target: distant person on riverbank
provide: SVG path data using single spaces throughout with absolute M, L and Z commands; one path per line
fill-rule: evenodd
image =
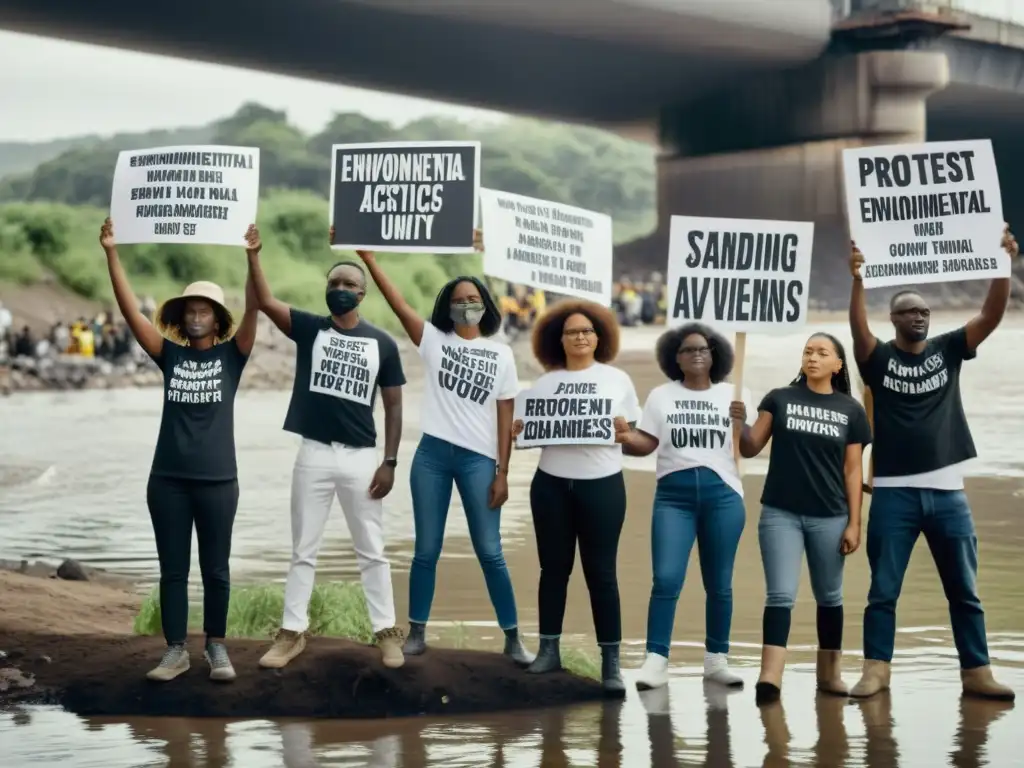
M 568 586 L 578 543 L 585 580 L 589 591 L 596 636 L 602 655 L 602 684 L 607 695 L 622 696 L 626 692 L 620 669 L 621 616 L 616 565 L 619 540 L 626 513 L 626 496 L 621 445 L 563 445 L 543 447 L 529 493 L 541 570 L 538 594 L 540 649 L 528 672 L 545 673 L 561 668 L 560 645 Z M 533 333 L 533 355 L 546 371 L 536 383 L 590 385 L 600 399 L 610 399 L 617 432 L 627 431 L 640 417 L 641 411 L 633 382 L 625 372 L 610 365 L 619 351 L 620 329 L 612 310 L 592 302 L 568 299 L 554 303 L 536 324 Z M 516 420 L 511 433 L 514 438 L 523 430 L 523 421 Z
M 507 472 L 509 468 L 514 400 L 519 388 L 517 370 L 511 347 L 491 338 L 501 329 L 501 312 L 482 281 L 474 277 L 458 277 L 440 290 L 428 322 L 408 304 L 369 251 L 358 252 L 373 279 L 419 353 L 425 369 L 421 427 L 423 433 L 411 465 L 410 480 L 415 530 L 415 550 L 410 572 L 409 601 L 410 630 L 404 649 L 407 655 L 421 655 L 426 649 L 426 629 L 434 596 L 436 576 L 453 489 L 456 485 L 467 519 L 471 539 L 500 626 L 505 636 L 504 653 L 523 666 L 534 660 L 522 644 L 512 583 L 502 550 L 500 534 L 501 508 L 508 498 Z
M 70 335 L 70 330 L 67 324 L 62 321 L 58 321 L 51 327 L 50 334 L 50 348 L 54 353 L 59 355 L 66 354 L 70 351 L 71 340 Z
M 196 531 L 204 594 L 205 655 L 213 681 L 230 681 L 236 677 L 224 643 L 230 594 L 229 560 L 233 525 L 239 498 L 233 416 L 235 393 L 255 340 L 258 309 L 252 284 L 247 282 L 245 313 L 237 329 L 220 287 L 210 282 L 193 282 L 179 296 L 166 301 L 156 314 L 155 325 L 141 312 L 117 253 L 113 224 L 108 218 L 99 232 L 117 304 L 131 332 L 164 374 L 164 402 L 159 433 L 147 488 L 147 499 L 159 557 L 161 621 L 167 648 L 158 666 L 146 675 L 152 681 L 170 681 L 189 669 L 190 661 L 186 645 L 188 617 L 188 583 L 193 525 Z
M 947 597 L 954 641 L 960 661 L 963 694 L 1002 700 L 1014 699 L 1014 691 L 994 680 L 988 650 L 983 609 L 977 591 L 978 547 L 974 524 L 963 481 L 965 464 L 977 455 L 962 404 L 959 379 L 963 362 L 975 358 L 978 348 L 1002 322 L 1010 294 L 1010 278 L 993 279 L 980 313 L 962 327 L 929 339 L 930 308 L 922 297 L 912 290 L 899 291 L 890 301 L 890 316 L 895 332 L 894 340 L 882 343 L 870 330 L 861 270 L 863 256 L 853 244 L 850 265 L 853 278 L 850 312 L 855 357 L 865 384 L 872 392 L 875 432 L 873 493 L 867 535 L 867 550 L 871 571 L 871 585 L 864 617 L 864 667 L 862 677 L 850 694 L 863 699 L 890 687 L 896 625 L 896 606 L 915 542 L 924 533 Z M 1013 261 L 1019 256 L 1018 243 L 1006 227 L 1001 245 Z
M 652 517 L 651 538 L 653 581 L 648 613 L 646 658 L 635 683 L 640 690 L 659 688 L 668 683 L 668 663 L 677 602 L 682 589 L 693 544 L 697 542 L 706 597 L 704 678 L 728 686 L 743 686 L 742 678 L 729 670 L 727 660 L 733 608 L 732 583 L 735 558 L 745 523 L 743 488 L 735 456 L 729 413 L 734 393 L 733 384 L 726 382 L 735 361 L 732 346 L 725 337 L 705 326 L 693 322 L 665 332 L 657 342 L 656 355 L 660 369 L 670 381 L 650 391 L 638 428 L 616 435 L 626 455 L 646 456 L 657 451 L 656 486 Z
M 755 690 L 758 706 L 774 703 L 780 698 L 792 612 L 799 586 L 802 555 L 806 555 L 812 590 L 817 606 L 817 690 L 846 697 L 848 689 L 841 677 L 841 652 L 844 621 L 843 596 L 844 558 L 860 548 L 863 487 L 863 448 L 871 443 L 870 427 L 864 407 L 852 396 L 846 355 L 842 344 L 831 335 L 820 333 L 810 337 L 804 347 L 800 373 L 790 385 L 770 391 L 760 403 L 754 425 L 746 425 L 746 407 L 735 402 L 730 415 L 742 424 L 740 447 L 743 458 L 757 457 L 771 439 L 769 466 L 762 494 L 758 536 L 766 582 L 761 669 Z
M 282 624 L 272 646 L 258 663 L 265 668 L 283 668 L 305 649 L 317 557 L 335 496 L 341 503 L 356 554 L 370 619 L 385 666 L 395 668 L 403 666 L 402 631 L 397 626 L 390 566 L 384 550 L 383 500 L 392 489 L 402 431 L 402 387 L 406 382 L 397 344 L 390 335 L 363 319 L 358 310 L 367 290 L 364 267 L 352 260 L 339 261 L 326 273 L 325 301 L 328 314 L 316 315 L 296 309 L 275 298 L 259 263 L 261 245 L 258 230 L 251 228 L 247 262 L 261 310 L 296 345 L 296 370 L 284 429 L 303 438 L 293 468 L 291 499 L 292 558 L 286 581 Z M 385 413 L 384 462 L 379 460 L 374 412 L 378 389 Z

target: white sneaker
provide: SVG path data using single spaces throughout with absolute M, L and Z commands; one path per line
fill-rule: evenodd
M 636 681 L 637 690 L 643 691 L 656 689 L 668 685 L 668 658 L 656 653 L 648 652 L 644 663 L 639 671 Z
M 743 685 L 743 679 L 728 668 L 727 655 L 722 653 L 711 653 L 705 652 L 704 661 L 704 677 L 706 680 L 730 687 L 739 687 Z

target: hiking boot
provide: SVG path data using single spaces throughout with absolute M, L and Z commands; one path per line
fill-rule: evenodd
M 817 654 L 817 661 L 816 670 L 818 691 L 839 696 L 849 696 L 849 688 L 842 679 L 841 660 L 841 651 L 835 650 L 819 650 Z
M 562 668 L 560 656 L 559 643 L 559 638 L 545 638 L 541 637 L 539 643 L 539 648 L 538 653 L 535 658 L 526 671 L 535 674 L 541 674 L 556 671 Z
M 873 696 L 882 691 L 889 689 L 891 678 L 891 663 L 877 660 L 865 659 L 861 678 L 849 692 L 850 696 L 856 698 L 867 698 Z
M 236 674 L 229 658 L 226 646 L 222 643 L 218 642 L 211 642 L 206 645 L 204 655 L 206 660 L 210 667 L 210 679 L 214 681 L 223 682 L 227 682 L 232 681 L 236 678 Z
M 386 668 L 396 669 L 402 667 L 405 661 L 402 648 L 403 634 L 399 628 L 391 627 L 376 633 L 377 644 L 381 651 L 383 664 Z
M 167 647 L 158 666 L 148 672 L 146 676 L 150 681 L 165 682 L 170 681 L 190 669 L 190 659 L 185 644 L 172 644 Z
M 602 662 L 602 687 L 606 696 L 610 698 L 620 698 L 625 696 L 625 685 L 621 674 L 619 661 L 620 657 L 620 649 L 619 644 L 601 646 Z
M 413 656 L 422 655 L 425 651 L 427 647 L 425 636 L 426 624 L 417 622 L 410 621 L 409 632 L 402 649 L 405 656 Z
M 714 653 L 704 652 L 704 680 L 726 686 L 738 688 L 744 685 L 743 679 L 738 675 L 730 670 L 728 666 L 727 655 L 723 653 Z
M 657 653 L 648 652 L 636 680 L 636 686 L 638 690 L 643 691 L 653 690 L 666 686 L 669 680 L 668 669 L 669 658 Z
M 977 668 L 960 671 L 964 696 L 975 698 L 988 699 L 995 701 L 1012 701 L 1016 698 L 1013 690 L 995 681 L 990 664 Z
M 504 630 L 505 638 L 505 643 L 503 654 L 511 658 L 517 665 L 525 667 L 530 665 L 537 658 L 527 650 L 523 644 L 517 628 Z
M 306 645 L 305 633 L 285 629 L 281 629 L 276 635 L 272 646 L 259 661 L 259 665 L 264 668 L 277 669 L 284 667 L 304 650 Z

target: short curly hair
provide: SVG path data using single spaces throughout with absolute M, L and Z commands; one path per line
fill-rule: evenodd
M 668 330 L 659 337 L 656 347 L 656 356 L 660 369 L 669 380 L 683 382 L 684 374 L 678 362 L 678 352 L 684 339 L 691 335 L 703 336 L 711 350 L 712 361 L 709 374 L 711 382 L 715 384 L 725 380 L 732 371 L 735 357 L 732 345 L 722 334 L 701 323 L 688 323 L 678 327 Z
M 565 322 L 571 315 L 578 314 L 586 316 L 592 324 L 599 340 L 595 352 L 595 361 L 602 363 L 609 363 L 615 359 L 619 351 L 620 339 L 620 328 L 615 313 L 609 308 L 590 301 L 574 299 L 562 299 L 549 306 L 536 322 L 532 336 L 532 345 L 534 356 L 545 370 L 555 370 L 564 368 L 567 361 L 562 341 Z

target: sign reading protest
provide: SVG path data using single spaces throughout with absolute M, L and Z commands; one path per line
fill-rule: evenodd
M 331 246 L 339 249 L 418 253 L 454 253 L 473 252 L 473 233 L 477 217 L 480 165 L 480 142 L 393 142 L 389 143 L 333 145 L 330 216 L 335 235 Z
M 672 216 L 670 227 L 668 278 L 668 325 L 696 321 L 739 333 L 768 331 L 802 325 L 806 322 L 814 223 Z
M 226 146 L 177 146 L 126 151 L 119 154 L 114 174 L 110 211 L 119 243 L 181 243 L 242 246 L 248 225 L 256 221 L 259 191 L 260 152 L 258 148 Z
M 611 216 L 570 206 L 488 189 L 480 189 L 481 209 L 485 243 L 484 274 L 511 282 L 609 305 L 611 301 L 613 238 Z
M 916 283 L 930 283 L 1008 277 L 1011 272 L 1010 260 L 1000 245 L 1004 223 L 997 169 L 990 140 L 973 140 L 905 145 L 877 146 L 843 150 L 844 174 L 850 232 L 865 259 L 861 272 L 865 288 Z
M 599 396 L 597 382 L 567 382 L 551 377 L 520 393 L 515 400 L 514 419 L 523 421 L 523 430 L 517 437 L 517 448 L 530 448 L 551 445 L 585 444 L 615 445 L 613 399 Z

